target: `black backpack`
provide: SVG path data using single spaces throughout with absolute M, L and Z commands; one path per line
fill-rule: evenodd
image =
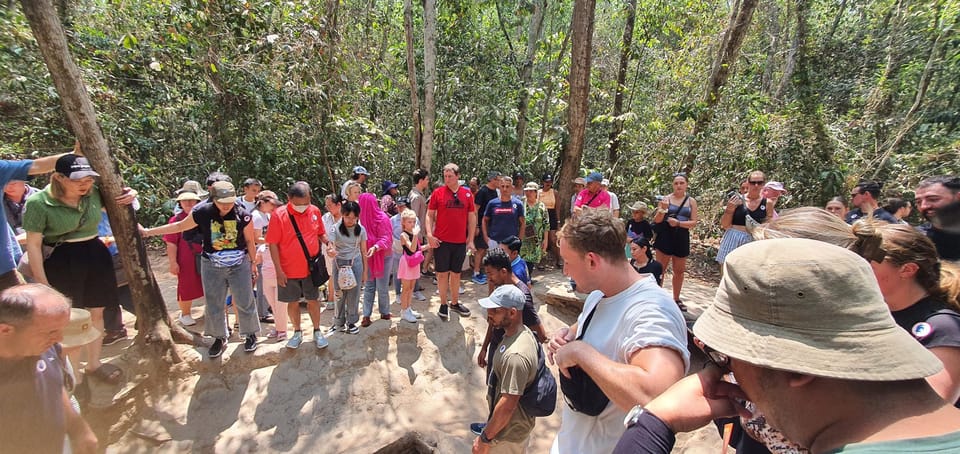
M 554 413 L 557 399 L 557 382 L 545 364 L 544 355 L 541 345 L 537 341 L 538 355 L 538 367 L 536 376 L 532 383 L 526 388 L 520 398 L 519 403 L 527 414 L 534 417 L 545 417 Z M 493 396 L 499 380 L 495 373 L 490 372 L 488 393 Z M 490 411 L 491 417 L 493 410 L 492 405 Z

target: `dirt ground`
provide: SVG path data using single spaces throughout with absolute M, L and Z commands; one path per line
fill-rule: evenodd
M 467 425 L 484 420 L 487 415 L 483 374 L 475 360 L 487 326 L 475 301 L 487 290 L 464 279 L 465 293 L 460 297 L 474 313 L 469 319 L 452 315 L 448 323 L 436 317 L 438 297 L 429 277 L 421 281 L 429 301 L 414 303 L 414 308 L 425 315 L 421 323 L 411 324 L 398 320 L 376 320 L 357 335 L 339 333 L 329 337 L 330 347 L 317 351 L 309 335 L 299 350 L 284 349 L 283 344 L 266 339 L 253 354 L 244 353 L 239 339 L 234 335 L 221 359 L 205 360 L 205 348 L 182 348 L 184 376 L 166 389 L 142 389 L 136 376 L 118 390 L 96 388 L 88 417 L 103 440 L 110 440 L 106 452 L 232 452 L 276 452 L 373 453 L 394 442 L 385 452 L 469 453 L 473 437 Z M 556 269 L 535 274 L 534 292 L 539 314 L 549 333 L 576 320 L 575 312 L 543 303 L 546 292 L 567 291 L 566 280 Z M 715 429 L 710 425 L 698 431 L 679 435 L 675 453 L 719 452 L 720 440 Z M 530 453 L 548 452 L 560 424 L 560 400 L 556 414 L 539 420 L 532 436 Z M 714 286 L 690 277 L 685 283 L 683 297 L 695 317 L 713 297 Z M 155 253 L 150 258 L 171 315 L 178 315 L 175 297 L 176 278 L 166 272 L 166 259 Z M 133 316 L 126 313 L 130 339 L 104 349 L 120 365 L 132 360 Z M 323 328 L 329 326 L 333 311 L 325 311 L 321 316 Z M 202 317 L 202 301 L 194 303 L 193 317 Z M 693 359 L 692 370 L 702 366 L 702 359 Z M 304 317 L 304 330 L 309 333 L 310 321 Z M 397 441 L 413 432 L 416 436 Z M 415 449 L 411 440 L 423 445 Z M 201 330 L 202 321 L 192 329 Z

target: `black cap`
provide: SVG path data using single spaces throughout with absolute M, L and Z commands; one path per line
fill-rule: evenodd
M 100 175 L 94 171 L 85 157 L 73 154 L 67 154 L 60 157 L 55 164 L 55 171 L 64 175 L 73 180 L 81 179 L 88 176 L 99 177 Z
M 409 206 L 410 202 L 410 201 L 409 197 L 405 196 L 400 196 L 395 199 L 395 203 L 398 205 L 402 205 Z
M 541 181 L 546 182 L 553 182 L 553 178 L 552 174 L 547 173 L 546 175 L 545 173 L 541 179 Z
M 518 179 L 525 179 L 523 173 L 518 171 L 514 173 L 512 178 L 515 180 Z

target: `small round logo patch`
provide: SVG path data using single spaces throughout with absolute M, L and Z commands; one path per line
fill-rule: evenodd
M 47 365 L 45 361 L 41 358 L 41 359 L 37 361 L 36 368 L 37 372 L 43 373 L 47 368 Z
M 922 339 L 930 335 L 934 331 L 931 325 L 925 322 L 919 322 L 912 327 L 911 332 L 916 339 Z
M 505 345 L 501 345 L 499 349 L 500 354 L 501 353 L 505 352 L 506 347 Z

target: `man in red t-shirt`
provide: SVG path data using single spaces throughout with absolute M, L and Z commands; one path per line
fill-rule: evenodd
M 288 203 L 277 208 L 272 214 L 267 230 L 266 238 L 276 270 L 278 301 L 287 303 L 287 313 L 294 327 L 294 334 L 287 342 L 287 348 L 296 349 L 302 342 L 300 299 L 306 299 L 307 307 L 313 326 L 313 336 L 317 348 L 325 348 L 328 344 L 320 328 L 319 289 L 313 283 L 306 256 L 297 233 L 297 229 L 311 258 L 320 254 L 320 243 L 328 244 L 319 208 L 311 203 L 311 189 L 308 183 L 301 181 L 291 186 L 288 192 Z M 286 326 L 277 326 L 277 331 L 286 331 Z
M 460 186 L 458 181 L 460 173 L 457 164 L 449 163 L 443 167 L 443 177 L 444 185 L 433 192 L 430 199 L 427 212 L 426 233 L 429 245 L 434 251 L 434 258 L 441 304 L 438 315 L 445 321 L 449 320 L 448 301 L 449 296 L 449 308 L 463 316 L 470 316 L 470 311 L 458 302 L 461 268 L 466 257 L 466 250 L 476 251 L 472 239 L 476 233 L 477 221 L 476 208 L 471 191 Z

